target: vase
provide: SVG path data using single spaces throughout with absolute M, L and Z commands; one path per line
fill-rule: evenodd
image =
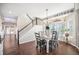
M 68 43 L 68 41 L 69 33 L 67 31 L 65 34 L 66 39 L 66 43 Z

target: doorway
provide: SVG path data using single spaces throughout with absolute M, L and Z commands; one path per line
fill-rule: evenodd
M 14 25 L 8 24 L 10 25 L 6 25 L 2 26 L 4 27 L 4 40 L 3 44 L 4 54 L 8 53 L 15 50 L 17 46 L 16 39 L 16 26 Z

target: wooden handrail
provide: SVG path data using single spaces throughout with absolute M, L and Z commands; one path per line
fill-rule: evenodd
M 33 19 L 30 23 L 25 26 L 21 29 L 18 31 L 20 32 L 32 23 L 33 23 L 33 21 L 35 21 L 35 20 L 34 20 Z M 40 19 L 36 18 L 36 22 L 37 25 L 37 19 L 40 20 Z M 42 21 L 43 20 L 41 20 L 41 21 Z
M 31 21 L 30 23 L 25 26 L 21 29 L 18 31 L 20 32 L 32 23 Z

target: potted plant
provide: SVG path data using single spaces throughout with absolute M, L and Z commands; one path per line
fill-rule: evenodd
M 69 31 L 69 29 L 64 28 L 61 30 L 62 34 L 63 32 L 66 38 L 66 43 L 68 43 Z
M 68 43 L 69 31 L 68 33 L 69 29 L 66 29 L 65 31 L 66 43 Z

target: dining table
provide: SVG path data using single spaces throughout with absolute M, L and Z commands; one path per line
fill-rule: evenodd
M 46 46 L 46 52 L 49 53 L 49 42 L 51 39 L 52 35 L 49 33 L 50 34 L 41 33 L 41 39 L 45 39 L 47 43 L 46 44 L 47 48 Z

